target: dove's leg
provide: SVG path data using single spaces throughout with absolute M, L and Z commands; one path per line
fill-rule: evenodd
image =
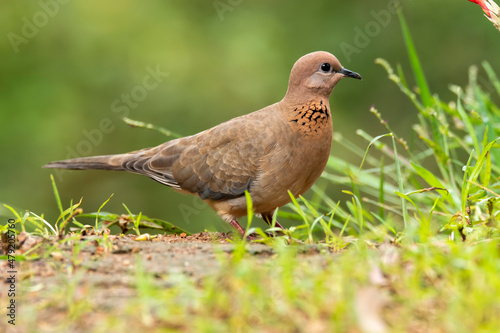
M 243 238 L 246 232 L 246 230 L 240 225 L 236 219 L 233 219 L 228 223 L 239 232 L 242 238 Z M 258 239 L 258 236 L 254 234 L 250 234 L 252 235 L 247 235 L 246 239 L 249 240 L 254 240 Z
M 272 216 L 273 218 L 273 213 L 264 213 L 266 214 L 261 214 L 264 221 L 271 226 L 273 225 Z M 283 226 L 280 225 L 278 221 L 275 221 L 275 227 L 277 227 L 283 230 L 285 230 Z
M 228 223 L 239 232 L 242 237 L 244 236 L 246 231 L 242 227 L 238 222 L 236 219 L 233 219 Z
M 242 237 L 245 235 L 246 231 L 238 222 L 236 219 L 232 219 L 229 223 L 232 227 L 238 231 Z M 262 218 L 263 218 L 265 222 L 272 226 L 272 213 L 268 213 L 266 214 L 262 214 Z M 246 237 L 250 240 L 257 239 L 257 235 L 253 234 Z M 279 221 L 275 221 L 275 226 L 283 230 L 285 229 L 277 222 Z M 284 234 L 283 232 L 280 233 Z

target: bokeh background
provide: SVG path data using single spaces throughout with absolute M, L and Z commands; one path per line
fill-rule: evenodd
M 194 134 L 229 119 L 258 109 L 281 99 L 286 90 L 289 71 L 299 57 L 311 51 L 323 50 L 335 53 L 345 67 L 363 74 L 364 81 L 345 80 L 335 89 L 331 102 L 334 115 L 334 129 L 351 140 L 366 145 L 354 132 L 358 127 L 375 136 L 386 132 L 368 111 L 374 104 L 399 134 L 411 138 L 411 125 L 416 119 L 413 108 L 374 60 L 381 56 L 394 65 L 400 63 L 409 78 L 410 70 L 397 16 L 379 14 L 399 2 L 407 20 L 431 88 L 445 100 L 454 99 L 448 84 L 466 85 L 468 67 L 488 60 L 499 73 L 500 34 L 483 16 L 480 7 L 464 0 L 420 1 L 405 0 L 395 1 L 243 1 L 239 0 L 201 1 L 97 1 L 44 0 L 3 2 L 0 17 L 0 201 L 21 210 L 30 210 L 51 220 L 59 216 L 48 177 L 54 173 L 65 206 L 83 197 L 83 211 L 94 212 L 114 192 L 113 197 L 104 210 L 124 214 L 123 202 L 133 211 L 170 221 L 191 231 L 229 229 L 214 213 L 193 197 L 179 194 L 144 177 L 124 173 L 96 171 L 72 171 L 61 173 L 41 168 L 46 162 L 63 159 L 73 154 L 94 155 L 125 152 L 162 143 L 167 139 L 157 132 L 130 127 L 121 121 L 122 116 L 156 124 L 184 135 Z M 337 150 L 334 145 L 333 152 L 359 164 L 359 158 Z M 330 196 L 342 200 L 341 188 L 327 188 Z M 149 82 L 144 86 L 143 80 L 154 71 L 164 73 Z M 0 215 L 10 216 L 5 209 L 0 208 Z M 367 30 L 371 36 L 360 37 Z M 127 95 L 132 96 L 127 105 Z

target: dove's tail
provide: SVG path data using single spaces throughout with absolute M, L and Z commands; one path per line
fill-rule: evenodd
M 124 157 L 128 154 L 121 154 L 119 155 L 108 155 L 88 157 L 65 160 L 52 162 L 45 165 L 42 167 L 47 168 L 68 169 L 77 170 L 93 169 L 106 170 L 123 171 L 127 170 L 123 167 L 123 162 L 126 158 Z

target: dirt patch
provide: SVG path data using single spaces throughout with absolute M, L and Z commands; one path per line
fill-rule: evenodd
M 30 278 L 39 279 L 52 276 L 62 270 L 84 268 L 94 276 L 101 275 L 108 275 L 111 280 L 122 273 L 127 274 L 134 265 L 137 256 L 143 257 L 145 263 L 151 263 L 151 267 L 146 267 L 146 270 L 163 274 L 173 270 L 181 270 L 191 275 L 197 267 L 214 265 L 210 260 L 213 256 L 213 245 L 220 245 L 222 251 L 231 251 L 230 234 L 224 233 L 208 233 L 205 232 L 191 235 L 156 235 L 151 239 L 139 242 L 136 235 L 109 235 L 106 240 L 101 236 L 71 236 L 61 239 L 54 237 L 46 238 L 24 234 L 19 235 L 16 247 L 16 255 L 26 255 L 27 260 L 18 263 L 24 278 Z M 5 243 L 0 242 L 0 246 L 5 254 Z M 195 265 L 190 265 L 191 261 Z
M 162 235 L 156 235 L 151 239 L 139 242 L 136 235 L 109 235 L 106 240 L 103 236 L 86 236 L 74 235 L 61 239 L 54 237 L 40 237 L 23 233 L 18 237 L 16 255 L 26 255 L 26 260 L 17 263 L 22 274 L 21 279 L 30 279 L 35 282 L 42 282 L 46 278 L 50 279 L 61 272 L 83 268 L 88 274 L 88 279 L 110 286 L 114 285 L 127 284 L 127 277 L 134 273 L 137 259 L 142 258 L 145 266 L 144 270 L 159 276 L 172 273 L 181 273 L 198 278 L 211 274 L 219 269 L 219 264 L 216 258 L 216 254 L 231 254 L 236 246 L 231 241 L 231 233 L 213 233 L 204 232 L 191 235 L 182 234 Z M 247 253 L 254 256 L 268 257 L 274 254 L 272 247 L 257 243 L 249 243 L 245 245 Z M 314 255 L 320 252 L 318 246 L 300 246 L 297 251 L 304 255 Z M 0 242 L 1 252 L 5 253 L 6 243 Z M 2 263 L 7 269 L 8 261 Z
M 43 238 L 26 234 L 18 235 L 16 255 L 25 256 L 26 260 L 16 263 L 18 286 L 21 296 L 18 306 L 25 307 L 34 306 L 40 308 L 36 326 L 52 326 L 65 316 L 64 312 L 73 305 L 46 304 L 49 297 L 53 303 L 64 302 L 67 293 L 72 293 L 74 299 L 80 295 L 83 300 L 90 292 L 92 307 L 100 311 L 118 313 L 130 306 L 130 301 L 138 296 L 138 283 L 141 274 L 146 273 L 155 287 L 166 288 L 173 287 L 172 276 L 178 276 L 181 280 L 187 277 L 195 284 L 200 283 L 204 277 L 218 274 L 222 266 L 220 257 L 231 257 L 236 247 L 231 241 L 231 233 L 203 233 L 189 235 L 157 235 L 146 241 L 138 241 L 136 235 L 108 235 L 106 240 L 103 236 L 88 236 L 74 235 L 61 239 L 54 237 Z M 261 262 L 269 260 L 275 256 L 273 249 L 263 244 L 250 243 L 245 245 L 247 253 Z M 318 265 L 324 258 L 316 246 L 300 246 L 299 251 L 303 257 Z M 8 271 L 8 262 L 4 261 L 0 263 L 4 271 Z M 6 298 L 5 288 L 0 288 L 0 298 Z M 5 251 L 5 243 L 0 243 L 0 247 Z

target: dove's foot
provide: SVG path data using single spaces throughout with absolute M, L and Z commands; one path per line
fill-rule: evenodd
M 242 239 L 245 235 L 246 231 L 239 223 L 235 218 L 228 223 L 241 235 Z M 280 236 L 286 234 L 282 231 L 276 231 L 274 232 L 266 232 L 266 233 L 269 237 Z M 245 238 L 248 240 L 256 240 L 261 238 L 260 235 L 256 234 L 257 233 L 252 233 Z M 280 228 L 284 230 L 284 228 L 276 221 L 275 225 Z M 264 219 L 264 220 L 268 223 L 266 219 Z M 271 216 L 271 220 L 272 222 L 272 218 Z
M 262 217 L 265 222 L 270 226 L 272 227 L 273 225 L 273 218 L 272 220 L 273 213 L 269 213 L 265 214 L 262 214 Z M 275 231 L 275 233 L 279 236 L 285 235 L 285 229 L 283 226 L 282 227 L 278 221 L 274 221 L 274 226 L 279 228 L 282 230 L 278 231 Z M 268 235 L 273 236 L 274 236 L 273 233 L 267 233 Z

